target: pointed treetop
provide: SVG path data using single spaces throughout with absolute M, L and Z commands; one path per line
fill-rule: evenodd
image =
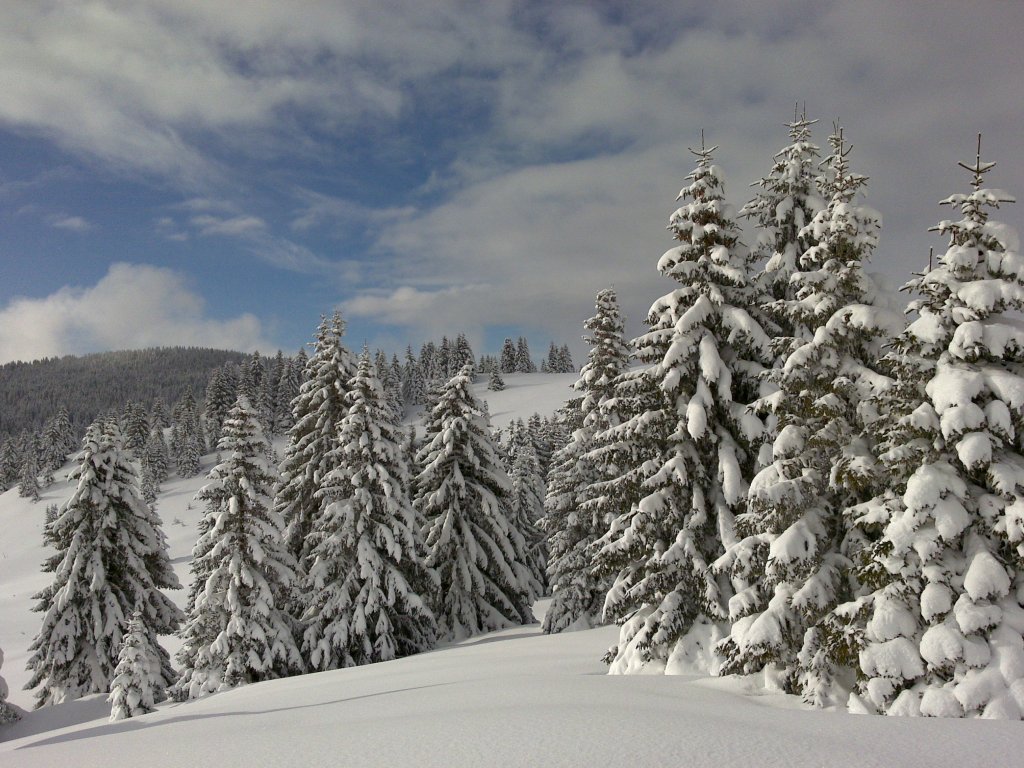
M 976 161 L 973 167 L 961 162 L 957 165 L 974 174 L 972 182 L 972 187 L 976 190 L 980 189 L 983 183 L 983 175 L 995 167 L 996 162 L 989 162 L 983 163 L 981 160 L 981 133 L 979 133 L 977 139 L 977 144 Z
M 710 163 L 713 154 L 718 148 L 718 144 L 710 148 L 706 148 L 705 141 L 704 132 L 702 128 L 701 133 L 701 150 L 696 150 L 688 147 L 688 151 L 697 157 L 700 158 L 699 167 L 707 167 Z
M 794 109 L 794 117 L 793 122 L 785 125 L 790 129 L 790 137 L 795 142 L 808 140 L 811 134 L 810 127 L 819 121 L 807 119 L 806 105 L 805 101 L 801 112 L 800 103 L 796 101 Z

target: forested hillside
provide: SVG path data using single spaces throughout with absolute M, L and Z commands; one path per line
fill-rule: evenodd
M 120 410 L 127 401 L 151 403 L 158 398 L 173 404 L 190 388 L 199 396 L 204 392 L 212 370 L 226 362 L 241 362 L 246 356 L 238 352 L 199 348 L 174 347 L 101 353 L 77 357 L 50 358 L 31 362 L 15 362 L 0 366 L 0 437 L 12 437 L 25 430 L 37 431 L 62 407 L 67 409 L 75 434 L 81 434 L 97 414 L 112 409 Z

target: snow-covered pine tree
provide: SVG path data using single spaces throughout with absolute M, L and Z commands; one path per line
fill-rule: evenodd
M 506 337 L 503 343 L 500 358 L 500 369 L 501 373 L 515 373 L 517 370 L 517 348 L 511 338 Z
M 304 379 L 299 395 L 292 403 L 294 424 L 288 433 L 288 442 L 281 465 L 281 479 L 274 502 L 275 509 L 285 522 L 287 547 L 302 569 L 312 548 L 308 538 L 324 506 L 324 500 L 317 494 L 324 479 L 334 467 L 338 439 L 337 428 L 349 409 L 346 400 L 349 384 L 356 371 L 355 360 L 342 342 L 346 323 L 336 311 L 330 318 L 322 318 L 313 346 L 313 355 L 308 359 Z
M 137 455 L 145 443 L 149 433 L 148 417 L 145 407 L 140 403 L 129 401 L 126 405 L 121 421 L 122 434 L 124 439 L 124 447 Z
M 435 613 L 441 638 L 459 638 L 534 621 L 528 595 L 540 593 L 540 586 L 531 577 L 525 556 L 526 542 L 523 534 L 514 527 L 510 480 L 501 465 L 483 408 L 471 391 L 472 370 L 467 366 L 448 382 L 426 420 L 426 441 L 417 458 L 423 469 L 416 479 L 415 506 L 426 521 L 427 565 L 436 569 L 441 585 Z
M 211 376 L 206 389 L 204 413 L 207 428 L 211 441 L 215 443 L 219 440 L 223 423 L 237 398 L 238 383 L 235 378 L 234 367 L 229 363 L 215 369 Z
M 543 500 L 546 490 L 538 459 L 531 443 L 527 440 L 512 446 L 509 474 L 513 507 L 515 514 L 514 525 L 523 535 L 526 545 L 525 553 L 526 563 L 534 582 L 540 585 L 541 591 L 530 595 L 531 602 L 543 595 L 547 584 L 546 572 L 547 556 L 545 536 L 537 524 L 544 514 Z
M 15 440 L 11 439 L 5 439 L 0 446 L 0 490 L 5 490 L 15 484 L 18 479 L 20 467 L 20 459 Z
M 811 271 L 812 265 L 801 262 L 807 251 L 817 243 L 813 229 L 807 226 L 824 206 L 816 181 L 819 148 L 811 142 L 811 128 L 817 121 L 795 113 L 793 122 L 788 125 L 791 143 L 776 154 L 770 173 L 756 184 L 762 190 L 742 208 L 739 215 L 754 220 L 758 228 L 758 236 L 754 254 L 755 260 L 764 262 L 763 272 L 758 278 L 760 290 L 767 300 L 766 310 L 778 331 L 773 346 L 777 362 L 782 363 L 794 345 L 807 340 L 810 334 L 805 325 L 797 321 L 787 303 L 794 301 L 797 288 L 789 282 L 793 273 Z
M 878 480 L 867 432 L 877 414 L 869 399 L 888 383 L 877 362 L 898 318 L 874 306 L 876 290 L 862 268 L 878 241 L 879 214 L 856 200 L 868 179 L 850 171 L 841 128 L 828 139 L 833 152 L 823 162 L 817 186 L 827 203 L 806 226 L 800 242 L 814 244 L 798 257 L 788 282 L 793 299 L 779 298 L 773 304 L 781 326 L 799 330 L 782 365 L 768 372 L 767 379 L 779 389 L 769 398 L 778 428 L 771 462 L 757 473 L 749 488 L 747 512 L 736 519 L 739 538 L 715 566 L 731 575 L 739 590 L 729 603 L 732 631 L 718 648 L 725 658 L 721 672 L 751 673 L 769 667 L 778 684 L 820 706 L 831 702 L 833 669 L 822 646 L 822 629 L 816 625 L 832 608 L 850 598 L 850 562 L 843 510 L 866 500 Z
M 161 397 L 157 397 L 154 401 L 150 414 L 150 425 L 151 429 L 166 429 L 171 426 L 171 422 L 166 404 Z
M 29 649 L 34 652 L 27 665 L 34 674 L 25 689 L 37 688 L 37 706 L 59 703 L 93 693 L 108 692 L 129 617 L 134 609 L 141 609 L 149 634 L 151 656 L 160 660 L 160 678 L 166 686 L 174 677 L 168 654 L 155 641 L 156 634 L 168 634 L 178 629 L 183 614 L 160 590 L 181 588 L 169 560 L 160 518 L 142 501 L 137 475 L 129 454 L 123 449 L 117 423 L 109 420 L 91 425 L 71 476 L 78 484 L 56 520 L 48 526 L 49 536 L 58 551 L 44 563 L 44 571 L 55 573 L 53 583 L 37 595 L 37 610 L 43 613 L 42 627 Z
M 278 387 L 277 410 L 275 422 L 280 433 L 286 433 L 294 424 L 294 417 L 292 411 L 292 402 L 298 397 L 303 380 L 307 359 L 303 348 L 295 358 L 286 358 L 282 369 Z
M 469 365 L 475 369 L 476 365 L 476 361 L 475 356 L 466 336 L 464 333 L 459 333 L 456 340 L 452 354 L 454 365 L 454 371 L 458 371 L 465 366 Z
M 715 639 L 725 619 L 730 585 L 710 567 L 733 537 L 733 516 L 743 510 L 757 442 L 762 439 L 762 423 L 745 407 L 759 396 L 758 378 L 771 341 L 746 308 L 752 304 L 748 256 L 741 250 L 731 208 L 724 200 L 721 172 L 711 161 L 714 149 L 693 151 L 699 161 L 680 197 L 688 201 L 671 216 L 669 228 L 681 244 L 660 257 L 659 272 L 680 282 L 680 287 L 655 302 L 648 316 L 650 331 L 636 340 L 637 357 L 647 365 L 644 374 L 666 400 L 663 410 L 636 415 L 635 438 L 665 448 L 642 468 L 644 498 L 616 518 L 602 541 L 603 570 L 617 566 L 618 574 L 606 601 L 606 613 L 622 623 L 619 644 L 608 653 L 612 673 L 636 672 L 652 662 L 662 665 L 690 654 L 687 635 Z
M 7 684 L 1 674 L 0 677 L 0 725 L 8 724 L 17 720 L 20 718 L 16 710 L 7 702 L 7 698 L 9 691 Z M 2 648 L 0 648 L 0 668 L 2 668 L 4 658 Z
M 294 635 L 294 623 L 284 608 L 292 602 L 290 593 L 296 584 L 295 561 L 282 544 L 283 520 L 272 508 L 270 493 L 276 476 L 267 459 L 268 445 L 256 413 L 242 394 L 226 420 L 218 450 L 225 459 L 210 471 L 207 483 L 196 496 L 207 503 L 207 510 L 193 554 L 193 583 L 188 617 L 181 631 L 183 646 L 177 657 L 183 668 L 172 693 L 179 698 L 192 698 L 245 684 L 303 672 L 303 662 Z
M 29 435 L 21 454 L 18 478 L 19 496 L 31 499 L 34 503 L 40 500 L 40 454 L 37 436 Z
M 584 338 L 592 348 L 574 389 L 582 395 L 577 402 L 580 424 L 566 444 L 553 454 L 545 502 L 545 515 L 540 525 L 548 535 L 548 576 L 552 591 L 552 600 L 544 620 L 544 631 L 550 633 L 561 631 L 573 625 L 588 627 L 600 623 L 606 594 L 612 582 L 606 574 L 598 574 L 593 567 L 593 546 L 608 530 L 604 513 L 593 505 L 587 510 L 580 509 L 583 503 L 598 496 L 593 487 L 596 482 L 613 480 L 619 474 L 614 466 L 585 459 L 595 447 L 595 436 L 611 427 L 610 412 L 602 409 L 614 395 L 614 385 L 628 368 L 629 352 L 623 338 L 624 326 L 614 289 L 604 289 L 596 295 L 596 315 L 585 322 L 584 327 L 593 335 Z
M 67 409 L 62 406 L 54 417 L 48 421 L 44 431 L 44 454 L 45 464 L 48 469 L 56 471 L 62 467 L 67 458 L 67 454 L 74 449 L 74 434 L 71 426 Z
M 527 339 L 521 335 L 517 341 L 515 352 L 515 372 L 522 373 L 534 373 L 537 369 L 531 357 Z
M 348 413 L 339 425 L 339 443 L 333 469 L 324 479 L 321 494 L 328 503 L 311 536 L 315 543 L 304 591 L 307 596 L 303 650 L 313 669 L 324 670 L 385 661 L 430 649 L 436 638 L 436 625 L 430 608 L 436 587 L 434 574 L 424 566 L 425 548 L 408 492 L 409 480 L 402 444 L 406 436 L 395 418 L 367 352 L 363 354 L 350 385 Z
M 498 367 L 495 367 L 491 369 L 487 386 L 488 390 L 497 392 L 505 389 L 506 385 Z
M 942 220 L 934 230 L 949 237 L 949 247 L 934 269 L 908 282 L 908 288 L 922 297 L 908 306 L 917 316 L 893 343 L 890 358 L 898 378 L 883 433 L 880 459 L 890 475 L 891 490 L 859 508 L 861 522 L 882 528 L 881 538 L 868 549 L 859 576 L 874 591 L 836 610 L 845 623 L 859 667 L 857 692 L 850 705 L 895 715 L 974 716 L 1019 719 L 1024 715 L 1020 691 L 1024 689 L 1024 462 L 1018 437 L 1024 432 L 1024 331 L 1018 318 L 1024 307 L 1024 266 L 1016 231 L 990 218 L 989 210 L 1014 199 L 1004 191 L 984 187 L 984 176 L 995 164 L 982 162 L 979 151 L 973 166 L 962 165 L 972 173 L 972 191 L 947 198 L 943 203 L 960 209 L 960 220 Z
M 118 654 L 118 661 L 111 684 L 108 700 L 112 703 L 110 721 L 114 722 L 154 711 L 156 703 L 163 698 L 166 684 L 162 674 L 162 659 L 152 652 L 156 643 L 145 623 L 142 611 L 136 610 L 132 615 L 127 625 L 125 636 Z

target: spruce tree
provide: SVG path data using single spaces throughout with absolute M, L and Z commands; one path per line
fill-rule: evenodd
M 472 393 L 471 370 L 467 365 L 445 385 L 438 402 L 426 417 L 426 441 L 417 458 L 423 469 L 416 480 L 415 506 L 426 522 L 427 565 L 437 570 L 440 587 L 435 613 L 441 638 L 459 638 L 534 621 L 528 597 L 540 591 L 527 566 L 525 537 L 515 526 L 509 478 L 500 463 L 484 410 Z
M 769 344 L 768 337 L 746 308 L 752 304 L 748 258 L 740 246 L 730 206 L 725 202 L 720 169 L 711 162 L 713 148 L 694 151 L 699 161 L 680 197 L 687 201 L 671 216 L 669 228 L 681 244 L 660 257 L 659 272 L 678 281 L 681 287 L 656 301 L 648 316 L 650 331 L 635 341 L 638 357 L 647 366 L 643 374 L 663 398 L 664 407 L 634 416 L 634 438 L 663 449 L 641 468 L 644 498 L 620 513 L 601 543 L 602 569 L 617 569 L 616 579 L 606 603 L 606 613 L 622 623 L 619 643 L 608 655 L 613 672 L 635 672 L 651 661 L 663 666 L 675 654 L 686 654 L 685 638 L 693 630 L 713 635 L 725 621 L 730 584 L 710 568 L 732 536 L 734 515 L 742 511 L 754 458 L 751 449 L 761 437 L 762 423 L 745 407 L 759 395 L 758 379 Z
M 5 490 L 15 484 L 18 480 L 21 465 L 20 458 L 15 441 L 12 439 L 5 439 L 0 446 L 0 490 Z
M 36 688 L 37 706 L 62 702 L 93 693 L 108 692 L 129 617 L 134 609 L 140 609 L 149 632 L 150 654 L 160 660 L 160 677 L 164 686 L 174 679 L 168 655 L 156 642 L 156 634 L 169 634 L 178 628 L 183 615 L 160 590 L 180 588 L 167 553 L 167 545 L 159 517 L 142 500 L 135 468 L 121 441 L 119 429 L 113 421 L 91 425 L 71 477 L 78 485 L 47 531 L 58 551 L 44 563 L 44 570 L 55 574 L 53 583 L 37 595 L 37 609 L 43 614 L 42 627 L 29 649 L 34 652 L 27 665 L 34 672 L 26 688 Z
M 629 351 L 623 338 L 624 326 L 614 289 L 604 289 L 596 295 L 596 315 L 585 322 L 584 327 L 593 334 L 585 339 L 592 348 L 574 388 L 582 396 L 576 400 L 579 425 L 566 444 L 554 453 L 549 471 L 544 517 L 540 525 L 548 534 L 548 577 L 552 590 L 552 600 L 544 620 L 544 632 L 560 632 L 573 625 L 589 627 L 601 622 L 605 597 L 611 585 L 608 575 L 596 573 L 593 561 L 594 545 L 608 530 L 604 510 L 593 504 L 589 509 L 582 509 L 584 502 L 598 500 L 596 483 L 615 480 L 618 474 L 616 465 L 588 460 L 587 455 L 597 447 L 596 436 L 619 422 L 606 407 L 614 395 L 616 383 L 628 367 Z
M 0 725 L 8 724 L 21 718 L 15 709 L 7 702 L 7 698 L 9 691 L 7 684 L 1 674 L 0 677 Z M 2 669 L 4 657 L 2 649 L 0 649 L 0 669 Z
M 790 281 L 795 273 L 811 271 L 814 266 L 802 261 L 805 255 L 817 242 L 813 228 L 807 227 L 824 205 L 816 180 L 819 148 L 811 142 L 811 126 L 817 123 L 803 115 L 794 115 L 794 121 L 788 125 L 791 143 L 776 154 L 770 174 L 757 184 L 762 190 L 740 211 L 740 216 L 753 219 L 758 226 L 758 238 L 754 258 L 764 263 L 763 273 L 758 278 L 760 291 L 767 300 L 767 313 L 775 325 L 776 338 L 772 347 L 780 363 L 791 350 L 793 344 L 808 340 L 810 330 L 794 316 L 789 303 L 795 299 L 796 287 Z
M 984 187 L 984 176 L 995 164 L 981 162 L 980 149 L 974 166 L 961 165 L 972 173 L 972 191 L 947 198 L 942 203 L 959 209 L 959 220 L 942 220 L 934 229 L 949 238 L 949 246 L 934 269 L 910 281 L 907 287 L 921 297 L 908 306 L 917 316 L 893 343 L 889 359 L 898 378 L 891 394 L 880 399 L 890 410 L 881 430 L 880 458 L 889 476 L 890 489 L 857 509 L 859 521 L 873 521 L 882 534 L 865 550 L 858 576 L 873 591 L 836 610 L 837 625 L 845 631 L 859 668 L 855 703 L 858 708 L 903 715 L 972 716 L 1019 719 L 1024 715 L 1019 692 L 1024 684 L 1024 570 L 1024 461 L 1018 437 L 1022 433 L 1024 337 L 1018 317 L 1024 306 L 1024 268 L 1015 231 L 990 217 L 990 210 L 1014 199 L 1005 192 Z
M 867 499 L 877 473 L 867 436 L 868 422 L 877 416 L 867 401 L 888 379 L 878 371 L 882 343 L 887 340 L 886 313 L 873 306 L 875 290 L 862 268 L 878 241 L 879 215 L 856 200 L 868 179 L 849 170 L 841 128 L 828 139 L 833 152 L 824 162 L 818 192 L 829 201 L 804 228 L 810 233 L 800 235 L 809 246 L 788 280 L 793 299 L 776 299 L 774 314 L 786 328 L 803 329 L 791 342 L 791 353 L 766 378 L 779 389 L 770 399 L 778 428 L 771 462 L 757 473 L 748 492 L 748 511 L 737 519 L 738 539 L 716 566 L 743 586 L 730 603 L 731 634 L 718 648 L 725 658 L 721 671 L 751 673 L 770 666 L 784 689 L 821 706 L 829 702 L 835 671 L 821 651 L 822 629 L 816 626 L 834 606 L 849 599 L 849 552 L 843 510 Z
M 220 439 L 222 426 L 237 397 L 238 385 L 233 375 L 232 368 L 228 363 L 214 370 L 206 389 L 204 413 L 211 440 L 215 442 Z
M 162 659 L 152 651 L 156 643 L 145 624 L 142 612 L 137 610 L 132 615 L 127 625 L 125 637 L 120 649 L 108 699 L 112 703 L 110 721 L 114 722 L 154 711 L 156 703 L 163 698 L 166 683 L 162 674 Z
M 515 372 L 522 373 L 534 373 L 537 369 L 531 357 L 527 339 L 521 335 L 517 341 L 515 352 Z
M 288 441 L 281 467 L 281 479 L 274 502 L 275 509 L 285 522 L 287 547 L 301 568 L 305 566 L 311 547 L 308 537 L 323 509 L 324 501 L 318 493 L 323 480 L 334 467 L 338 442 L 337 428 L 349 409 L 346 400 L 350 381 L 357 370 L 350 352 L 342 343 L 346 323 L 336 311 L 330 319 L 323 318 L 317 331 L 313 355 L 308 359 L 304 382 L 293 404 L 294 426 L 289 430 Z
M 293 622 L 285 610 L 296 582 L 295 561 L 283 546 L 281 517 L 272 509 L 270 494 L 276 476 L 267 459 L 268 445 L 255 411 L 242 394 L 226 420 L 218 450 L 224 458 L 208 475 L 209 482 L 196 496 L 208 505 L 200 536 L 193 551 L 193 579 L 188 616 L 181 632 L 183 646 L 177 657 L 183 669 L 174 687 L 175 696 L 193 698 L 217 691 L 301 672 L 304 666 L 293 633 Z
M 40 460 L 37 439 L 33 436 L 29 436 L 25 443 L 22 451 L 18 477 L 19 496 L 31 499 L 34 503 L 40 500 Z
M 329 501 L 311 536 L 315 544 L 304 591 L 308 596 L 303 649 L 313 668 L 323 670 L 385 661 L 429 649 L 434 643 L 437 628 L 429 605 L 434 599 L 434 575 L 424 567 L 424 545 L 408 493 L 409 481 L 402 443 L 406 436 L 392 413 L 367 352 L 363 354 L 349 389 L 350 409 L 340 424 L 335 468 L 325 478 L 321 495 Z
M 517 350 L 516 346 L 511 339 L 506 337 L 503 343 L 500 359 L 500 373 L 513 373 L 517 372 Z
M 487 386 L 488 390 L 497 392 L 505 389 L 506 385 L 498 368 L 496 367 L 491 369 Z
M 535 583 L 541 586 L 539 591 L 530 595 L 531 602 L 544 594 L 547 581 L 546 577 L 547 549 L 544 534 L 538 526 L 538 522 L 543 516 L 544 510 L 543 501 L 545 494 L 544 481 L 536 454 L 531 443 L 527 441 L 515 446 L 513 454 L 510 458 L 511 467 L 509 471 L 513 509 L 515 513 L 515 526 L 523 535 L 526 545 L 526 564 Z

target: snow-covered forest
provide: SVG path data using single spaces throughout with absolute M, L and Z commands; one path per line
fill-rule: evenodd
M 456 684 L 507 663 L 540 681 L 509 684 L 511 708 L 552 695 L 551 675 L 575 675 L 548 713 L 600 703 L 597 720 L 650 748 L 658 765 L 687 763 L 687 747 L 648 723 L 626 726 L 613 704 L 668 695 L 674 703 L 654 713 L 667 732 L 708 719 L 709 734 L 770 733 L 762 764 L 858 763 L 857 739 L 881 732 L 872 718 L 810 719 L 809 710 L 912 717 L 1024 720 L 1024 263 L 1016 233 L 997 216 L 1014 195 L 990 185 L 1000 170 L 977 149 L 934 227 L 934 260 L 895 296 L 876 283 L 870 270 L 883 216 L 868 206 L 851 139 L 837 124 L 819 147 L 815 121 L 798 114 L 750 200 L 725 189 L 718 147 L 695 144 L 661 254 L 648 263 L 666 279 L 638 337 L 629 339 L 615 289 L 603 286 L 582 329 L 589 353 L 577 371 L 567 345 L 554 341 L 537 363 L 524 337 L 478 356 L 463 334 L 400 352 L 349 348 L 342 313 L 325 314 L 307 353 L 222 358 L 203 382 L 172 399 L 120 397 L 118 408 L 96 407 L 83 439 L 65 406 L 0 447 L 0 516 L 32 517 L 33 544 L 4 539 L 3 585 L 34 585 L 31 637 L 7 630 L 0 638 L 7 655 L 27 664 L 35 712 L 0 680 L 0 715 L 19 748 L 62 743 L 38 734 L 65 725 L 46 711 L 83 699 L 93 704 L 82 717 L 160 723 L 215 716 L 218 697 L 247 712 L 319 705 L 331 697 L 374 696 L 388 675 L 409 674 L 387 691 Z M 963 764 L 965 751 L 995 766 L 1024 744 L 1018 725 L 961 724 L 934 742 L 938 727 L 909 721 L 877 739 L 877 764 Z M 792 724 L 808 740 L 816 728 L 827 735 L 788 754 L 779 734 Z M 410 728 L 396 739 L 416 741 L 417 696 L 403 693 Z M 14 570 L 29 547 L 44 556 L 42 573 Z M 759 715 L 744 694 L 771 695 L 776 706 Z M 92 723 L 97 732 L 143 738 L 146 732 Z M 643 679 L 578 682 L 595 670 Z M 530 721 L 549 750 L 559 736 Z M 25 613 L 25 599 L 16 596 L 0 606 Z M 693 765 L 722 763 L 705 752 Z M 612 763 L 613 746 L 594 763 Z

